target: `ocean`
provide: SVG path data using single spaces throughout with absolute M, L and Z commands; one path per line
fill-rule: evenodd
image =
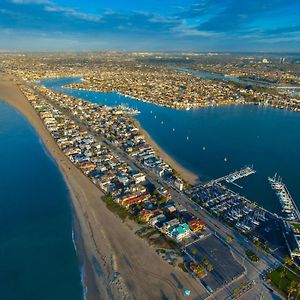
M 81 282 L 80 266 L 76 253 L 72 237 L 72 216 L 71 201 L 67 186 L 55 162 L 44 147 L 38 135 L 22 114 L 17 111 L 2 101 L 0 101 L 0 155 L 1 159 L 0 178 L 0 189 L 1 193 L 0 200 L 0 298 L 8 300 L 50 300 L 83 299 L 83 288 Z

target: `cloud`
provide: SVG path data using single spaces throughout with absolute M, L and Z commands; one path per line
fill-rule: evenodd
M 0 15 L 0 28 L 25 39 L 35 41 L 39 37 L 44 41 L 57 40 L 62 44 L 64 39 L 71 45 L 80 45 L 72 41 L 83 41 L 92 45 L 100 44 L 105 45 L 114 45 L 124 43 L 124 47 L 132 47 L 139 44 L 149 48 L 161 45 L 165 47 L 188 47 L 196 49 L 214 47 L 229 48 L 242 43 L 246 45 L 262 43 L 267 40 L 276 40 L 288 44 L 288 40 L 293 41 L 295 47 L 300 29 L 300 5 L 299 0 L 178 0 L 175 2 L 184 4 L 184 6 L 177 5 L 174 9 L 174 1 L 160 0 L 164 2 L 155 9 L 147 10 L 149 3 L 137 2 L 138 12 L 132 9 L 137 0 L 130 2 L 130 6 L 119 1 L 113 3 L 100 1 L 93 1 L 82 4 L 79 0 L 1 0 Z M 289 19 L 293 11 L 293 20 Z M 4 43 L 9 43 L 8 37 Z M 86 6 L 92 7 L 89 11 Z M 5 40 L 0 38 L 0 43 Z
M 47 12 L 53 12 L 65 14 L 65 15 L 77 18 L 88 21 L 93 21 L 97 22 L 101 20 L 101 17 L 99 16 L 85 13 L 79 12 L 73 9 L 57 6 L 50 2 L 48 2 L 44 9 Z
M 195 0 L 190 7 L 186 8 L 186 7 L 181 9 L 181 12 L 179 12 L 179 16 L 183 17 L 181 18 L 189 19 L 205 17 L 208 15 L 214 15 L 225 8 L 229 0 L 225 0 L 221 1 L 217 0 Z
M 14 4 L 46 4 L 50 2 L 47 0 L 11 0 L 10 2 Z
M 223 10 L 207 21 L 199 25 L 198 28 L 204 30 L 223 32 L 238 32 L 239 30 L 243 30 L 248 29 L 255 20 L 262 18 L 267 15 L 275 11 L 281 10 L 285 7 L 295 5 L 299 3 L 298 0 L 292 0 L 288 1 L 284 0 L 249 0 L 245 1 L 237 0 L 233 0 L 227 3 Z
M 76 35 L 83 34 L 88 34 L 101 35 L 107 33 L 115 34 L 119 33 L 134 34 L 151 33 L 155 35 L 165 34 L 181 22 L 175 17 L 168 17 L 157 14 L 145 12 L 138 12 L 130 11 L 130 12 L 107 10 L 98 14 L 84 13 L 75 9 L 58 6 L 53 1 L 31 0 L 13 0 L 11 1 L 4 1 L 4 7 L 0 13 L 0 26 L 12 25 L 14 29 L 25 29 L 38 31 L 48 33 L 59 31 Z M 14 16 L 12 12 L 18 12 Z

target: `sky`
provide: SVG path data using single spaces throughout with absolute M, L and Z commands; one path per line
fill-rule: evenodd
M 300 51 L 300 0 L 147 0 L 4 0 L 0 0 L 0 50 L 59 51 L 94 51 L 98 50 L 151 51 Z

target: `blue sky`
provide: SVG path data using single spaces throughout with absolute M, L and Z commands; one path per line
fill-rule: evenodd
M 151 50 L 158 51 L 175 50 L 222 51 L 300 51 L 300 0 L 141 0 L 80 0 L 0 0 L 0 50 L 133 50 Z

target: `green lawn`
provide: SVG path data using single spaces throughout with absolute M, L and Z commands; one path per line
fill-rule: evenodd
M 278 289 L 285 293 L 287 296 L 288 292 L 288 288 L 292 281 L 294 281 L 298 283 L 300 283 L 300 278 L 298 277 L 293 273 L 288 270 L 282 266 L 280 266 L 272 272 L 267 275 L 268 279 L 270 279 L 273 286 Z M 296 300 L 300 300 L 300 295 L 298 295 Z
M 300 233 L 300 223 L 290 222 L 290 223 L 295 229 L 297 231 Z

